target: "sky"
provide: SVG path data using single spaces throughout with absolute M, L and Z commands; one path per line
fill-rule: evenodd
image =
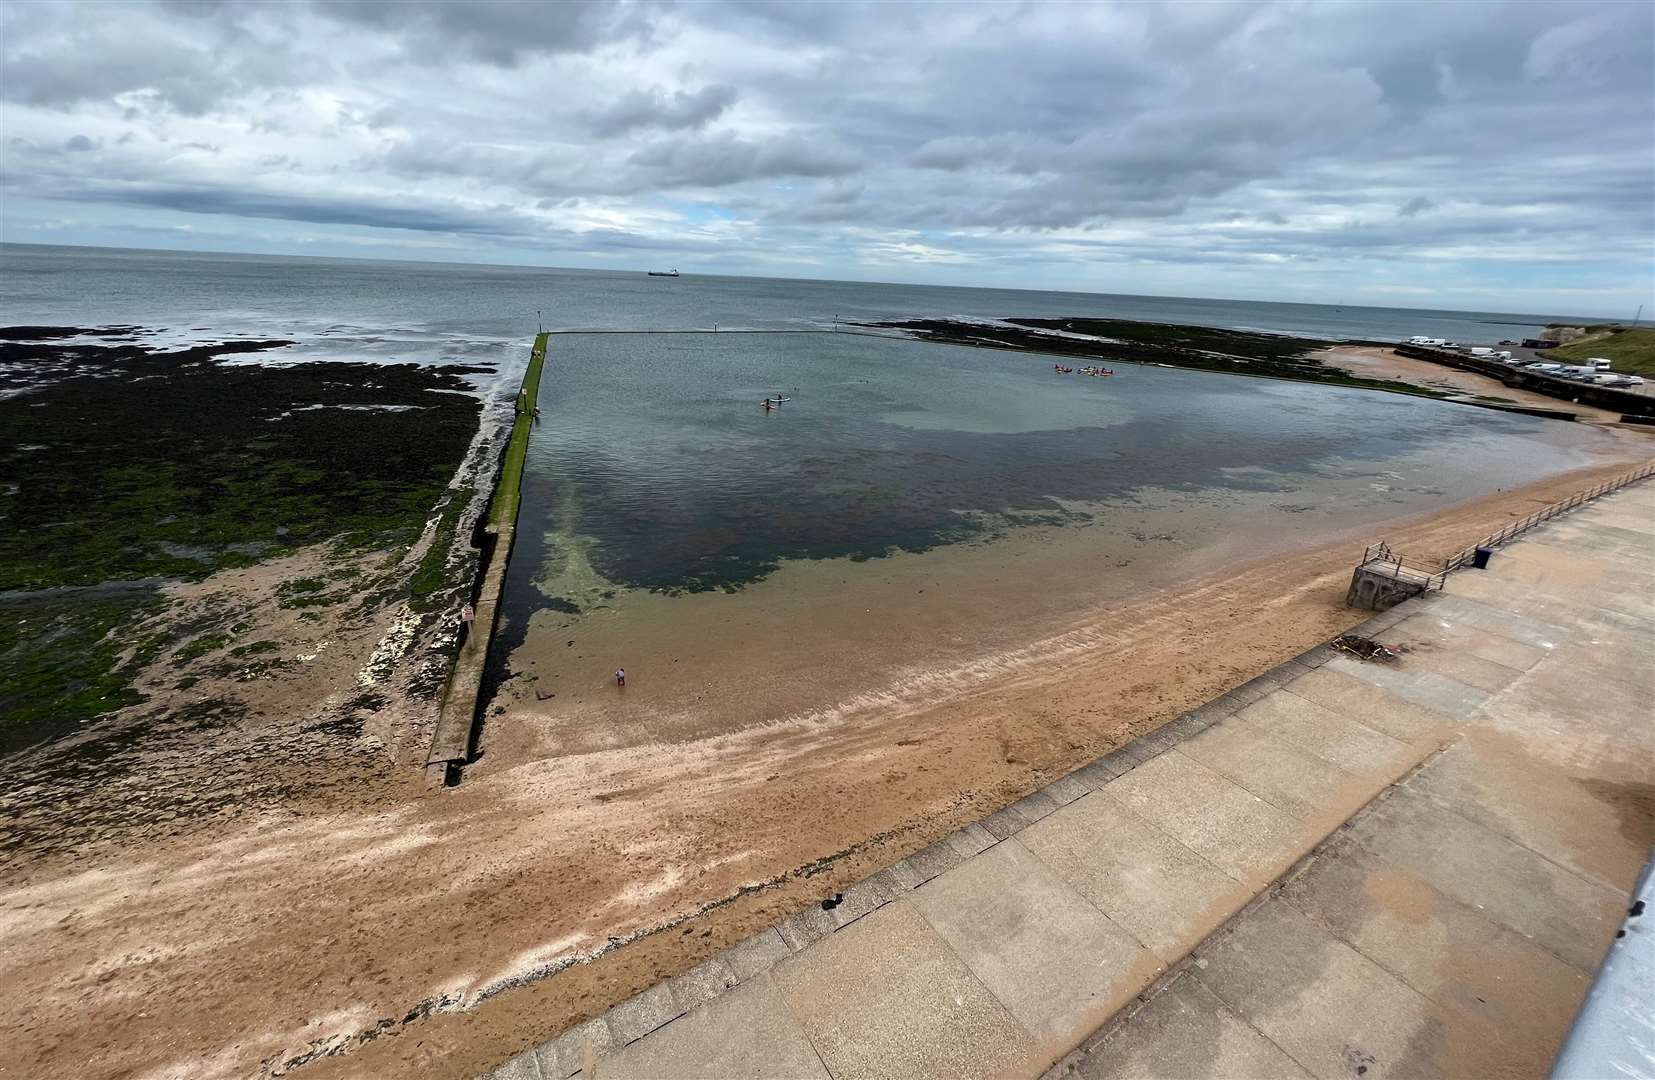
M 9 2 L 0 6 L 0 241 L 723 273 L 1629 317 L 1655 297 L 1655 6 L 1648 3 L 960 3 L 486 2 Z

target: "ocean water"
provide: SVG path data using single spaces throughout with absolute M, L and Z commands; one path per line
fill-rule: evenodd
M 660 747 L 797 721 L 808 730 L 852 716 L 892 716 L 965 692 L 1038 659 L 1056 662 L 1077 639 L 1102 642 L 1138 598 L 1197 581 L 1224 568 L 1342 542 L 1354 564 L 1364 542 L 1387 536 L 1389 524 L 1592 463 L 1610 438 L 1600 429 L 1395 394 L 1132 364 L 1105 378 L 1058 374 L 1043 356 L 855 333 L 562 334 L 551 337 L 490 673 L 501 729 L 545 739 L 537 753 L 574 754 L 633 746 Z M 767 413 L 760 399 L 779 392 L 792 399 Z M 629 671 L 624 696 L 611 685 L 616 667 Z
M 1544 470 L 1585 463 L 1601 434 L 1541 419 L 1391 394 L 1148 366 L 1118 365 L 1113 378 L 1061 375 L 1041 356 L 843 333 L 568 334 L 551 337 L 540 399 L 543 416 L 528 453 L 520 556 L 557 603 L 582 607 L 594 591 L 625 588 L 685 591 L 739 587 L 772 573 L 785 559 L 866 558 L 991 537 L 1028 525 L 1087 525 L 1142 500 L 1144 492 L 1197 494 L 1244 503 L 1283 503 L 1283 522 L 1381 512 L 1402 513 L 1524 482 Z M 792 398 L 771 412 L 760 401 L 775 393 Z M 569 558 L 581 559 L 580 573 L 570 578 Z M 584 594 L 566 596 L 570 579 Z
M 612 272 L 426 263 L 181 253 L 0 244 L 0 321 L 13 324 L 83 325 L 132 324 L 163 333 L 163 340 L 215 340 L 228 336 L 297 339 L 292 355 L 408 360 L 473 359 L 527 339 L 542 323 L 547 329 L 674 329 L 823 327 L 835 321 L 925 317 L 1093 316 L 1194 324 L 1332 338 L 1394 340 L 1421 333 L 1474 343 L 1521 337 L 1556 318 L 1544 315 L 1423 310 L 693 275 L 673 279 L 651 278 L 640 271 Z
M 1233 561 L 1314 544 L 1593 462 L 1608 436 L 1593 428 L 1396 395 L 1122 363 L 1111 379 L 1058 374 L 1039 356 L 832 331 L 836 323 L 924 317 L 1098 316 L 1257 329 L 1324 338 L 1397 339 L 1419 332 L 1473 342 L 1532 334 L 1544 316 L 864 284 L 469 266 L 8 246 L 0 246 L 0 324 L 135 326 L 138 338 L 158 343 L 284 338 L 296 345 L 239 359 L 249 364 L 324 359 L 495 364 L 501 386 L 514 385 L 536 327 L 571 332 L 552 337 L 492 675 L 525 674 L 507 695 L 536 717 L 550 717 L 569 747 L 614 746 L 665 735 L 677 717 L 760 724 L 782 715 L 827 715 L 910 672 L 972 663 L 1126 594 Z M 624 709 L 593 693 L 621 663 L 640 671 Z M 793 399 L 769 414 L 759 400 L 778 391 Z M 733 334 L 739 328 L 806 332 Z
M 545 527 L 544 562 L 575 559 L 586 579 L 618 588 L 693 590 L 736 586 L 765 576 L 784 560 L 919 551 L 1012 528 L 1089 519 L 1077 506 L 1119 505 L 1145 489 L 1300 492 L 1307 507 L 1403 501 L 1403 491 L 1466 496 L 1579 460 L 1593 433 L 1570 434 L 1545 421 L 1387 395 L 1130 365 L 1112 379 L 1055 376 L 1039 358 L 844 333 L 721 334 L 567 333 L 554 337 L 524 509 Z M 1423 332 L 1473 341 L 1532 332 L 1544 317 L 687 275 L 674 280 L 614 272 L 0 245 L 0 323 L 132 327 L 155 343 L 289 337 L 295 347 L 244 357 L 251 364 L 313 359 L 495 363 L 512 383 L 534 330 L 814 329 L 852 321 L 916 317 L 1113 316 L 1352 338 L 1396 338 Z M 770 415 L 758 408 L 759 398 L 781 390 L 796 399 Z

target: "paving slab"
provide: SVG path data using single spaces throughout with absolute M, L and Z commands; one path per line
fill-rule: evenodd
M 1655 582 L 1618 572 L 1613 561 L 1592 557 L 1591 551 L 1614 554 L 1601 547 L 1593 534 L 1583 533 L 1570 538 L 1559 537 L 1554 544 L 1532 541 L 1507 550 L 1508 564 L 1500 575 L 1470 575 L 1454 590 L 1456 595 L 1499 607 L 1521 616 L 1547 621 L 1572 630 L 1597 624 L 1609 613 L 1646 617 L 1650 603 L 1655 601 Z
M 1192 946 L 1248 900 L 1253 892 L 1116 800 L 1095 795 L 1058 811 L 1016 838 L 1073 889 L 1169 963 L 1179 960 Z
M 838 923 L 831 911 L 821 908 L 818 902 L 793 914 L 776 926 L 779 935 L 791 951 L 797 952 L 826 937 L 837 928 Z
M 1440 675 L 1491 695 L 1503 690 L 1522 675 L 1523 671 L 1467 653 L 1452 650 L 1426 647 L 1416 649 L 1400 658 L 1395 666 L 1402 671 L 1425 671 Z
M 1368 958 L 1319 927 L 1291 905 L 1274 898 L 1248 911 L 1233 926 L 1198 951 L 1197 976 L 1216 996 L 1313 1075 L 1338 1080 L 1435 1077 L 1443 1074 L 1436 1060 L 1441 1040 L 1437 1008 L 1426 998 Z
M 1290 691 L 1273 695 L 1239 712 L 1233 720 L 1263 733 L 1292 748 L 1352 775 L 1390 777 L 1399 773 L 1420 756 L 1412 746 L 1359 723 Z M 1332 661 L 1315 675 L 1331 669 L 1337 661 Z
M 1324 666 L 1296 680 L 1287 688 L 1288 692 L 1311 701 L 1350 720 L 1404 742 L 1409 742 L 1434 735 L 1445 736 L 1457 729 L 1458 721 L 1447 715 L 1403 699 L 1372 683 Z
M 790 950 L 775 928 L 769 928 L 746 939 L 722 953 L 721 958 L 726 966 L 736 977 L 738 981 L 744 981 L 763 971 L 769 970 L 776 962 L 790 954 Z
M 1153 759 L 1112 782 L 1100 793 L 1117 801 L 1239 881 L 1274 875 L 1308 846 L 1308 832 L 1304 826 L 1249 791 L 1175 750 Z
M 1115 759 L 1113 755 L 1107 755 L 1069 774 L 1072 778 L 1083 784 L 1090 790 L 1098 790 L 1127 770 L 1130 767 Z
M 589 1061 L 593 1063 L 616 1048 L 619 1044 L 604 1015 L 582 1023 L 534 1049 L 543 1080 L 563 1080 L 584 1070 Z
M 1508 610 L 1452 592 L 1440 592 L 1423 599 L 1424 609 L 1440 618 L 1497 634 L 1508 639 L 1546 651 L 1566 642 L 1572 636 L 1565 628 L 1545 621 L 1515 614 Z M 1455 589 L 1467 587 L 1466 581 L 1455 580 Z
M 1280 894 L 1322 927 L 1428 997 L 1453 1020 L 1445 1026 L 1439 1058 L 1448 1074 L 1466 1076 L 1544 1076 L 1589 985 L 1589 977 L 1523 936 L 1436 889 L 1429 881 L 1350 842 L 1323 850 Z
M 920 880 L 916 884 L 922 883 L 950 870 L 964 862 L 966 857 L 959 852 L 953 845 L 944 840 L 929 846 L 904 860 Z
M 1487 660 L 1518 671 L 1527 671 L 1550 651 L 1519 642 L 1490 631 L 1462 625 L 1448 620 L 1435 612 L 1424 611 L 1399 623 L 1386 638 L 1386 644 L 1398 643 L 1431 642 L 1438 648 Z
M 999 839 L 979 823 L 973 823 L 955 831 L 945 838 L 946 842 L 964 857 L 969 858 L 992 846 Z
M 1635 882 L 1637 871 L 1655 839 L 1655 807 L 1650 804 L 1646 787 L 1577 776 L 1537 760 L 1513 747 L 1511 741 L 1472 733 L 1407 781 L 1407 787 L 1436 801 L 1468 819 L 1501 834 L 1586 879 L 1629 894 Z
M 1490 699 L 1489 693 L 1444 675 L 1430 671 L 1409 667 L 1404 663 L 1389 664 L 1364 661 L 1347 655 L 1330 660 L 1323 670 L 1340 671 L 1381 687 L 1401 698 L 1462 720 Z
M 1579 877 L 1504 836 L 1455 813 L 1436 802 L 1405 787 L 1351 825 L 1349 836 L 1358 844 L 1429 882 L 1432 886 L 1532 940 L 1583 971 L 1594 971 L 1621 916 L 1625 896 Z
M 1060 1042 L 1099 1025 L 1152 981 L 1161 966 L 1155 956 L 1068 885 L 1014 838 L 917 889 L 909 902 L 1032 1036 L 1041 1043 Z
M 782 1000 L 768 974 L 762 974 L 695 1011 L 666 1025 L 648 1038 L 632 1044 L 604 1059 L 597 1073 L 606 1080 L 622 1080 L 672 1077 L 678 1080 L 792 1080 L 830 1080 L 831 1075 L 813 1049 L 805 1033 Z
M 1013 1071 L 1018 1063 L 1028 1061 L 1033 1045 L 1022 1027 L 913 907 L 909 898 L 886 905 L 819 944 L 782 962 L 770 974 L 781 995 L 833 1077 L 998 1077 Z
M 619 1043 L 624 1044 L 637 1040 L 687 1011 L 675 1002 L 669 983 L 660 983 L 610 1010 L 608 1015 L 609 1025 Z
M 1583 664 L 1569 663 L 1582 651 L 1570 647 L 1513 686 L 1479 714 L 1480 726 L 1521 739 L 1526 751 L 1539 759 L 1581 774 L 1611 778 L 1621 783 L 1655 783 L 1655 739 L 1649 732 L 1650 701 L 1655 698 L 1655 688 L 1601 676 Z
M 840 902 L 829 912 L 836 928 L 843 927 L 882 905 L 905 894 L 910 890 L 898 878 L 892 868 L 887 868 L 846 888 Z
M 1268 1039 L 1236 1015 L 1195 977 L 1181 974 L 1092 1051 L 1077 1055 L 1058 1075 L 1082 1077 L 1086 1080 L 1233 1080 L 1237 1078 L 1305 1078 L 1311 1075 Z
M 1305 820 L 1325 815 L 1329 806 L 1347 806 L 1350 810 L 1366 802 L 1383 786 L 1383 781 L 1367 781 L 1276 739 L 1260 727 L 1247 723 L 1244 714 L 1208 729 L 1181 746 L 1180 752 L 1240 785 L 1292 817 Z
M 510 1059 L 487 1074 L 487 1080 L 542 1080 L 533 1049 L 519 1054 Z
M 1062 777 L 1041 790 L 1060 807 L 1088 795 L 1093 789 L 1072 775 Z

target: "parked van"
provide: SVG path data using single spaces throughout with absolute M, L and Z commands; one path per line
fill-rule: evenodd
M 1492 353 L 1492 359 L 1502 362 L 1510 362 L 1513 358 L 1513 354 L 1509 351 L 1502 350 Z
M 1611 367 L 1611 360 L 1604 358 L 1588 358 L 1585 362 L 1585 364 L 1599 370 L 1608 371 Z
M 1557 363 L 1545 362 L 1536 362 L 1525 365 L 1525 369 L 1542 373 L 1554 373 L 1562 369 L 1563 365 Z
M 1486 347 L 1472 347 L 1468 349 L 1468 355 L 1474 358 L 1491 358 L 1493 354 L 1493 349 Z

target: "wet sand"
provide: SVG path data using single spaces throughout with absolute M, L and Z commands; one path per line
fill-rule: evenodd
M 985 582 L 960 551 L 957 574 L 986 600 L 994 628 L 986 639 L 947 605 L 925 622 L 903 623 L 937 599 L 914 591 L 943 571 L 902 567 L 900 558 L 862 565 L 857 588 L 815 590 L 823 605 L 808 612 L 846 633 L 875 634 L 867 653 L 921 693 L 880 695 L 841 709 L 804 707 L 834 694 L 736 675 L 719 686 L 709 653 L 689 654 L 715 686 L 699 710 L 659 689 L 653 661 L 630 661 L 626 722 L 603 725 L 596 698 L 581 724 L 551 721 L 531 682 L 510 690 L 486 732 L 486 754 L 461 787 L 422 798 L 376 792 L 356 804 L 296 805 L 136 848 L 41 863 L 9 874 L 0 897 L 0 962 L 11 1047 L 0 1076 L 249 1076 L 309 1057 L 303 1075 L 468 1075 L 713 953 L 810 901 L 916 849 L 1360 620 L 1341 605 L 1358 539 L 1382 530 L 1344 523 L 1332 531 L 1280 529 L 1274 554 L 1199 576 L 1173 558 L 1137 592 L 1070 597 L 1044 608 L 1015 568 Z M 1528 511 L 1627 469 L 1650 445 L 1630 437 L 1604 449 L 1605 464 L 1382 529 L 1397 549 L 1423 556 L 1454 551 Z M 777 657 L 791 647 L 781 622 L 759 622 L 737 594 L 705 634 L 707 650 L 764 641 Z M 918 640 L 918 649 L 893 658 L 880 614 Z M 1021 592 L 1016 618 L 993 616 Z M 852 651 L 817 662 L 857 663 Z M 304 788 L 305 762 L 287 765 Z

